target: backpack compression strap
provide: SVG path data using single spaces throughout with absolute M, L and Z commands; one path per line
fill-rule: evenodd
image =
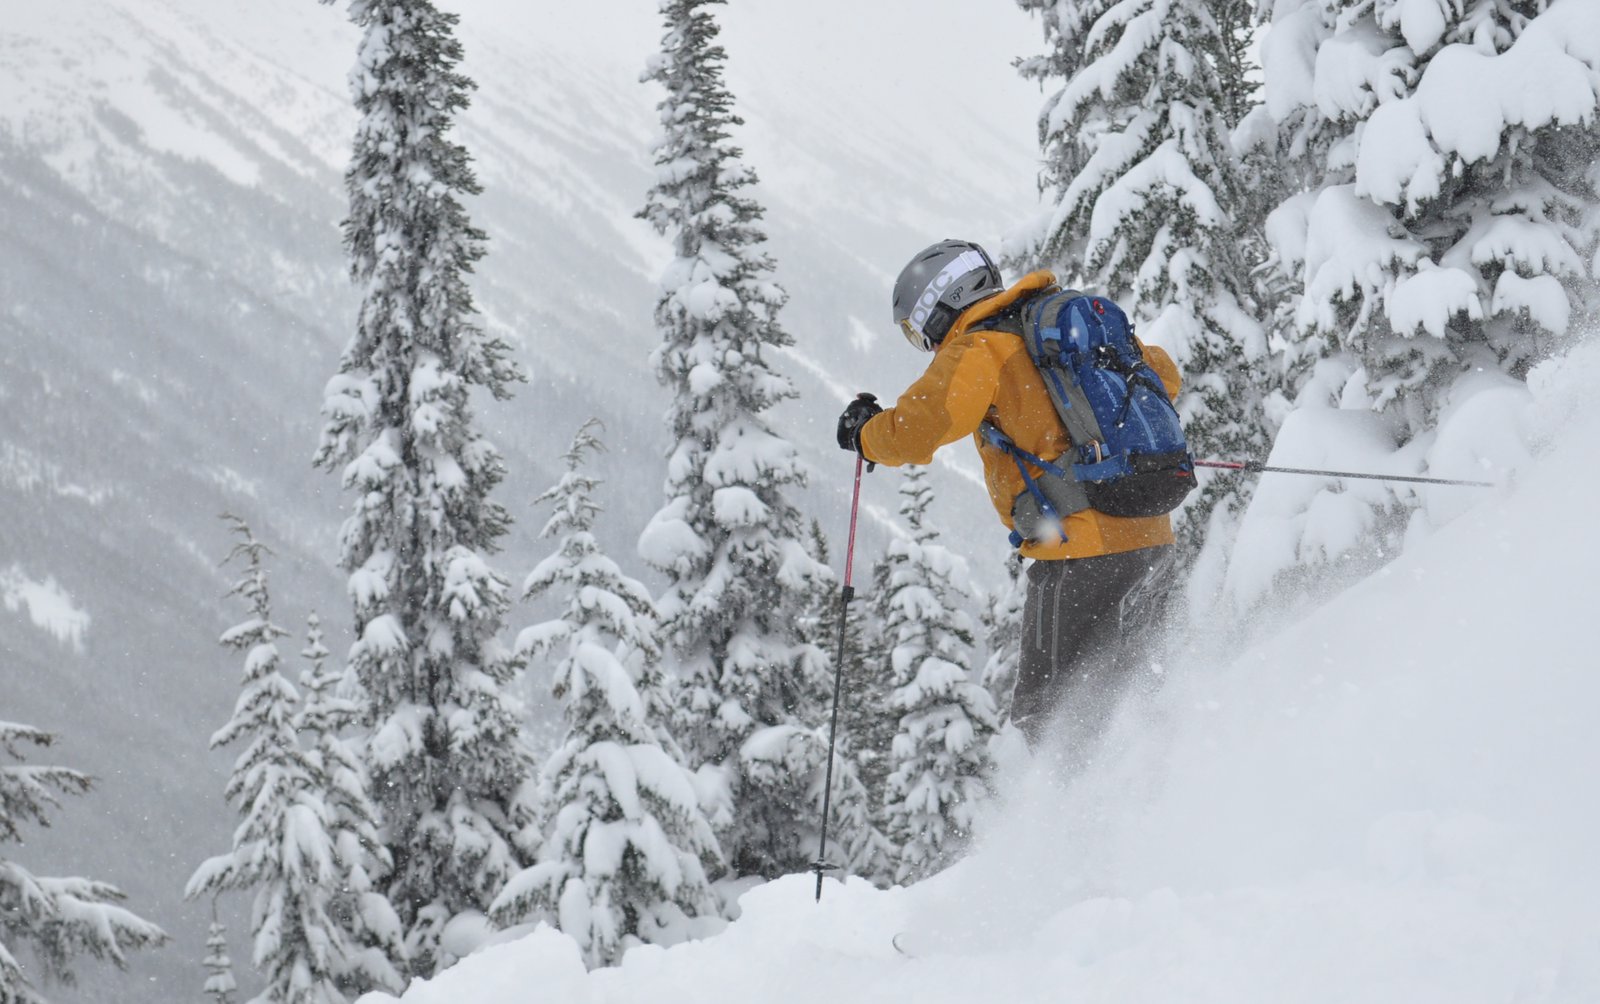
M 1027 493 L 1037 510 L 1039 523 L 1054 526 L 1058 532 L 1065 517 L 1090 507 L 1085 490 L 1071 471 L 1022 449 L 992 422 L 984 421 L 978 430 L 986 441 L 1012 458 L 1024 483 Z M 1029 463 L 1051 477 L 1050 484 L 1054 490 L 1048 493 L 1028 467 Z M 1011 544 L 1018 547 L 1027 538 L 1021 531 L 1013 530 Z M 1012 516 L 1015 521 L 1019 515 L 1015 503 Z
M 1075 448 L 1102 442 L 1104 437 L 1093 410 L 1070 365 L 1061 353 L 1068 340 L 1062 329 L 1067 306 L 1085 294 L 1070 289 L 1055 291 L 1030 307 L 1024 329 L 1029 352 Z

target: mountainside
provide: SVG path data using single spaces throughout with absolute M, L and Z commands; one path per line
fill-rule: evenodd
M 1588 622 L 1600 533 L 1586 503 L 1600 487 L 1591 457 L 1600 419 L 1587 391 L 1600 376 L 1600 343 L 1590 341 L 1535 370 L 1517 428 L 1543 456 L 1380 572 L 1254 648 L 1213 659 L 1178 641 L 1160 688 L 1127 710 L 1075 774 L 1014 771 L 1006 803 L 985 821 L 975 853 L 945 873 L 909 888 L 880 891 L 859 880 L 827 883 L 819 906 L 809 876 L 790 876 L 746 893 L 741 917 L 719 936 L 666 949 L 638 947 L 618 967 L 586 973 L 570 939 L 548 928 L 485 951 L 404 994 L 405 1004 L 510 1004 L 537 997 L 566 1002 L 771 1002 L 914 1000 L 922 1004 L 982 1001 L 1299 1002 L 1575 1004 L 1600 999 L 1600 870 L 1593 861 L 1600 825 L 1592 778 L 1600 747 L 1592 719 L 1600 698 Z
M 298 634 L 311 607 L 320 610 L 336 653 L 347 643 L 348 604 L 333 559 L 346 501 L 335 477 L 311 470 L 321 393 L 352 327 L 355 306 L 339 242 L 343 172 L 354 115 L 343 85 L 356 40 L 340 9 L 297 0 L 221 4 L 199 0 L 65 0 L 11 11 L 0 44 L 0 482 L 0 716 L 62 733 L 48 759 L 93 773 L 98 790 L 57 812 L 55 827 L 18 853 L 37 872 L 102 877 L 129 892 L 131 907 L 171 931 L 175 943 L 136 961 L 128 977 L 86 965 L 81 989 L 51 989 L 53 1000 L 169 1001 L 199 994 L 207 904 L 180 902 L 182 884 L 199 860 L 226 847 L 233 819 L 220 794 L 231 754 L 205 751 L 232 704 L 240 671 L 215 640 L 242 612 L 226 602 L 224 509 L 243 515 L 270 546 L 276 620 Z M 776 361 L 800 393 L 774 416 L 816 471 L 806 505 L 841 540 L 849 466 L 832 444 L 834 416 L 865 372 L 878 392 L 892 395 L 922 366 L 886 325 L 889 282 L 903 257 L 931 240 L 957 233 L 991 243 L 1033 204 L 1035 94 L 1008 66 L 1036 44 L 1026 17 L 1005 5 L 980 17 L 958 0 L 861 6 L 824 2 L 725 12 L 730 82 L 748 122 L 739 137 L 756 172 L 795 347 Z M 637 79 L 659 31 L 651 3 L 608 15 L 462 0 L 465 70 L 481 87 L 459 130 L 486 190 L 470 209 L 491 242 L 473 289 L 487 324 L 512 342 L 531 379 L 509 404 L 483 403 L 481 417 L 511 471 L 500 497 L 517 517 L 553 477 L 574 429 L 593 414 L 606 421 L 601 539 L 639 575 L 633 540 L 661 498 L 664 396 L 648 369 L 656 278 L 670 251 L 634 214 L 653 176 L 654 93 Z M 970 457 L 936 466 L 940 519 L 969 532 L 975 565 L 1002 551 Z M 544 548 L 524 518 L 496 566 L 518 584 Z M 972 72 L 933 77 L 955 25 Z M 892 513 L 891 482 L 880 476 L 867 489 L 868 514 Z M 240 904 L 231 904 L 236 958 L 247 958 Z M 861 546 L 869 556 L 884 538 L 879 525 Z

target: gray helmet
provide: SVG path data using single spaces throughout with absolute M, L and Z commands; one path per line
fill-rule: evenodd
M 1000 272 L 986 252 L 977 244 L 963 240 L 949 239 L 934 244 L 915 255 L 900 273 L 893 290 L 894 319 L 912 346 L 930 352 L 946 335 L 957 316 L 970 305 L 1002 291 L 1003 285 Z

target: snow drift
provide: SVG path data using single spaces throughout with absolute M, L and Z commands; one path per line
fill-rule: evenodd
M 1513 486 L 1495 491 L 1392 564 L 1267 641 L 1222 662 L 1179 652 L 1154 695 L 1132 703 L 1074 778 L 1052 777 L 1038 767 L 1013 772 L 1004 809 L 989 820 L 977 852 L 952 870 L 909 888 L 879 891 L 860 881 L 829 882 L 818 906 L 809 876 L 791 876 L 747 892 L 741 918 L 716 937 L 667 949 L 635 948 L 619 967 L 586 973 L 571 939 L 549 928 L 487 950 L 405 993 L 404 1002 L 668 1001 L 1065 1001 L 1562 1002 L 1600 999 L 1599 809 L 1592 793 L 1600 741 L 1591 725 L 1600 697 L 1589 626 L 1600 531 L 1587 510 L 1600 485 L 1592 460 L 1600 416 L 1585 394 L 1600 378 L 1600 345 L 1588 344 L 1534 371 L 1522 432 L 1542 453 Z

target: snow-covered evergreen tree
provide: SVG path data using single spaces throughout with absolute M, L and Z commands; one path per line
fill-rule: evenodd
M 652 357 L 659 378 L 675 395 L 667 420 L 674 444 L 669 452 L 665 503 L 640 537 L 640 554 L 670 578 L 659 607 L 678 656 L 684 690 L 675 730 L 709 790 L 723 849 L 736 873 L 770 875 L 806 869 L 815 853 L 817 776 L 825 749 L 818 737 L 826 662 L 796 631 L 809 582 L 825 572 L 805 552 L 799 514 L 787 495 L 805 480 L 796 452 L 762 417 L 772 405 L 794 394 L 789 382 L 771 368 L 766 355 L 792 341 L 777 322 L 786 295 L 774 280 L 760 225 L 762 209 L 746 192 L 755 179 L 728 135 L 739 122 L 723 80 L 724 54 L 710 7 L 721 0 L 662 0 L 664 39 L 644 76 L 668 92 L 658 106 L 663 132 L 654 149 L 659 176 L 640 215 L 673 241 L 675 258 L 664 275 L 655 318 L 662 342 Z
M 1219 105 L 1226 127 L 1236 129 L 1253 109 L 1259 106 L 1259 82 L 1255 58 L 1252 53 L 1258 26 L 1257 9 L 1259 0 L 1208 0 L 1207 8 L 1216 22 L 1217 47 L 1210 55 L 1217 75 Z
M 1303 4 L 1280 4 L 1267 54 L 1269 108 L 1286 129 L 1317 138 L 1300 146 L 1314 184 L 1287 209 L 1287 266 L 1306 291 L 1296 320 L 1302 337 L 1319 340 L 1329 352 L 1350 352 L 1361 369 L 1362 391 L 1376 410 L 1399 409 L 1405 439 L 1418 434 L 1436 418 L 1456 375 L 1483 364 L 1520 375 L 1568 331 L 1573 317 L 1587 312 L 1592 294 L 1593 212 L 1596 96 L 1593 81 L 1600 53 L 1566 46 L 1599 21 L 1592 7 L 1579 3 L 1517 3 L 1501 0 L 1459 4 L 1310 0 Z M 1540 92 L 1523 104 L 1526 89 Z
M 870 790 L 862 777 L 859 753 L 849 735 L 841 735 L 836 750 L 826 860 L 830 866 L 836 866 L 843 875 L 865 879 L 883 888 L 893 884 L 899 853 L 885 829 L 885 815 L 880 792 Z
M 1064 122 L 1057 117 L 1057 109 L 1063 99 L 1066 84 L 1075 79 L 1086 63 L 1087 51 L 1083 40 L 1095 21 L 1112 6 L 1115 0 L 1015 0 L 1018 7 L 1038 17 L 1045 41 L 1045 52 L 1016 60 L 1019 75 L 1038 84 L 1042 90 L 1054 89 L 1038 117 L 1037 136 L 1042 155 L 1039 178 L 1040 194 L 1060 199 L 1087 165 L 1105 131 L 1102 126 L 1091 135 L 1081 135 L 1064 127 Z M 1086 273 L 1079 265 L 1082 247 L 1057 225 L 1059 247 L 1050 248 L 1041 243 L 1042 234 L 1033 230 L 1008 238 L 1004 254 L 1011 264 L 1026 269 L 1041 267 L 1054 260 L 1062 270 L 1059 279 L 1077 285 Z
M 314 613 L 308 616 L 307 643 L 301 654 L 307 665 L 300 678 L 302 700 L 294 719 L 294 727 L 302 746 L 311 793 L 325 805 L 337 872 L 328 912 L 338 921 L 346 937 L 340 949 L 338 987 L 353 999 L 372 989 L 397 990 L 404 986 L 405 950 L 399 917 L 378 886 L 392 859 L 381 838 L 376 810 L 370 798 L 365 768 L 351 742 L 343 737 L 361 720 L 362 704 L 339 694 L 348 689 L 343 668 L 329 662 L 319 617 Z
M 449 137 L 454 117 L 467 103 L 472 82 L 456 70 L 462 51 L 453 31 L 458 18 L 426 0 L 351 0 L 350 17 L 363 33 L 351 86 L 360 118 L 346 184 L 351 207 L 344 231 L 353 279 L 363 295 L 356 331 L 326 394 L 319 466 L 340 472 L 355 501 L 341 537 L 356 623 L 350 663 L 368 699 L 366 758 L 393 866 L 382 888 L 405 924 L 411 974 L 429 975 L 454 959 L 439 943 L 448 924 L 457 950 L 482 935 L 488 904 L 526 859 L 516 840 L 515 796 L 532 772 L 532 758 L 519 737 L 520 709 L 510 690 L 520 666 L 516 655 L 499 640 L 510 586 L 487 562 L 511 518 L 489 495 L 504 474 L 500 456 L 476 426 L 469 399 L 475 390 L 503 399 L 519 376 L 506 344 L 477 326 L 467 276 L 483 253 L 484 234 L 470 223 L 460 199 L 479 190 L 467 151 Z
M 280 655 L 275 641 L 288 633 L 272 621 L 271 603 L 263 557 L 268 551 L 242 519 L 228 515 L 239 538 L 228 560 L 243 559 L 247 566 L 230 593 L 245 601 L 249 616 L 223 634 L 220 643 L 244 656 L 242 687 L 231 719 L 211 737 L 211 746 L 243 745 L 224 793 L 244 817 L 234 832 L 232 851 L 206 860 L 190 878 L 185 894 L 189 898 L 231 890 L 256 889 L 252 910 L 253 962 L 267 984 L 256 1000 L 273 1004 L 344 1004 L 348 999 L 339 987 L 346 937 L 329 910 L 342 878 L 330 829 L 333 821 L 329 806 L 320 798 L 310 766 L 297 747 L 294 714 L 299 695 L 280 671 Z
M 1266 104 L 1295 183 L 1269 220 L 1271 280 L 1292 290 L 1291 362 L 1299 381 L 1295 429 L 1284 434 L 1302 464 L 1317 458 L 1401 473 L 1471 474 L 1483 454 L 1449 445 L 1457 440 L 1441 426 L 1479 390 L 1508 385 L 1557 345 L 1595 307 L 1596 198 L 1600 191 L 1597 76 L 1600 72 L 1600 7 L 1582 2 L 1305 0 L 1276 4 L 1263 47 Z M 1244 527 L 1240 551 L 1258 552 L 1269 533 L 1281 565 L 1394 552 L 1422 495 L 1409 490 L 1335 484 L 1276 501 L 1251 517 L 1279 524 L 1261 532 Z M 1266 595 L 1275 579 L 1234 563 L 1229 590 L 1246 603 Z
M 36 876 L 15 860 L 0 856 L 0 1004 L 47 1004 L 39 986 L 41 975 L 69 986 L 75 982 L 72 966 L 80 955 L 110 961 L 123 968 L 128 951 L 158 946 L 169 939 L 164 930 L 118 905 L 126 897 L 116 886 L 89 878 Z M 91 790 L 91 778 L 67 767 L 23 765 L 23 746 L 49 747 L 57 735 L 23 724 L 0 721 L 0 748 L 13 762 L 0 767 L 0 846 L 23 842 L 24 826 L 49 827 L 48 811 L 59 806 L 57 794 L 78 795 Z M 31 953 L 39 972 L 30 974 L 27 953 Z
M 876 667 L 866 646 L 865 623 L 872 606 L 857 596 L 848 605 L 842 602 L 840 584 L 831 578 L 815 580 L 801 632 L 825 645 L 830 679 L 834 674 L 843 630 L 843 671 L 839 681 L 838 725 L 835 742 L 827 860 L 845 873 L 885 886 L 892 883 L 896 853 L 881 825 L 888 752 L 897 719 L 888 705 L 887 673 L 868 672 Z M 819 522 L 811 521 L 810 552 L 819 565 L 828 566 L 828 547 Z
M 215 906 L 213 902 L 213 913 L 206 942 L 207 954 L 203 961 L 207 974 L 203 992 L 217 1004 L 233 1004 L 237 984 L 233 973 L 226 933 L 226 927 L 217 920 Z
M 1177 405 L 1196 454 L 1262 457 L 1271 439 L 1264 399 L 1271 390 L 1264 329 L 1252 315 L 1248 263 L 1240 259 L 1239 223 L 1230 210 L 1245 194 L 1227 131 L 1235 100 L 1223 92 L 1223 80 L 1239 53 L 1215 13 L 1216 0 L 1058 0 L 1018 0 L 1020 6 L 1040 12 L 1050 52 L 1019 64 L 1024 77 L 1062 82 L 1040 115 L 1040 144 L 1045 156 L 1040 185 L 1055 205 L 1010 253 L 1023 264 L 1053 268 L 1071 286 L 1103 289 L 1127 310 L 1145 340 L 1170 351 L 1186 381 Z M 1202 474 L 1202 489 L 1180 510 L 1190 557 L 1202 541 L 1215 508 L 1242 509 L 1237 481 Z
M 926 519 L 932 491 L 924 468 L 907 468 L 900 487 L 899 519 L 908 536 L 891 542 L 886 562 L 888 573 L 886 631 L 895 686 L 889 702 L 901 717 L 892 750 L 894 768 L 887 781 L 889 834 L 900 851 L 895 880 L 906 883 L 932 874 L 951 864 L 963 851 L 979 806 L 988 796 L 989 740 L 998 727 L 991 694 L 972 678 L 973 630 L 955 558 L 938 541 L 938 534 Z
M 900 715 L 889 699 L 896 686 L 891 656 L 894 643 L 886 628 L 891 607 L 890 562 L 886 554 L 884 559 L 874 562 L 868 577 L 870 584 L 864 591 L 863 601 L 852 605 L 853 638 L 858 638 L 860 657 L 847 666 L 846 687 L 852 698 L 843 709 L 845 727 L 855 747 L 861 779 L 871 794 L 880 826 L 886 825 L 887 779 L 893 767 L 892 741 L 898 731 Z
M 550 597 L 565 604 L 560 616 L 525 630 L 518 643 L 533 660 L 555 655 L 552 692 L 564 704 L 565 736 L 541 773 L 544 832 L 538 862 L 512 879 L 494 904 L 495 916 L 510 924 L 546 916 L 576 940 L 589 966 L 613 965 L 632 944 L 679 942 L 693 930 L 693 919 L 715 917 L 718 908 L 706 872 L 720 866 L 720 852 L 667 723 L 670 707 L 653 606 L 646 587 L 629 577 L 599 548 L 591 529 L 600 507 L 593 494 L 599 483 L 582 470 L 589 453 L 602 449 L 592 420 L 580 428 L 566 457 L 567 470 L 559 482 L 536 500 L 555 509 L 541 535 L 559 538 L 557 549 L 534 569 L 524 586 L 527 598 Z
M 981 676 L 982 682 L 995 701 L 998 721 L 1003 722 L 1009 718 L 1011 699 L 1020 668 L 1023 617 L 1027 590 L 1026 564 L 1018 552 L 1013 551 L 1005 558 L 1006 577 L 993 595 L 988 598 L 981 617 L 988 655 Z

